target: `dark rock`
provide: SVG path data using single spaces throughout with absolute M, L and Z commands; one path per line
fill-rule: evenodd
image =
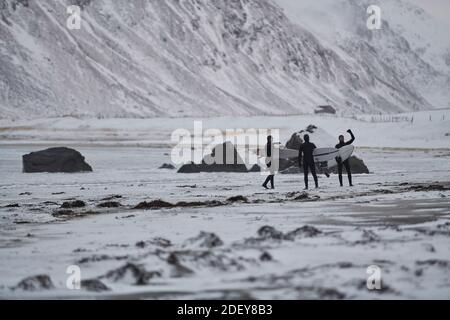
M 300 146 L 303 142 L 301 132 L 297 132 L 293 134 L 292 135 L 291 137 L 286 144 L 286 148 L 290 149 L 299 150 Z
M 363 230 L 362 238 L 367 241 L 370 242 L 375 242 L 380 240 L 381 238 L 374 232 L 370 230 Z
M 57 210 L 52 213 L 53 216 L 55 217 L 70 216 L 75 215 L 75 212 L 72 210 L 66 209 L 62 209 L 64 210 Z
M 193 189 L 197 188 L 197 185 L 195 184 L 193 185 L 181 185 L 176 187 L 179 188 L 188 188 Z
M 166 248 L 171 246 L 172 245 L 171 241 L 163 238 L 158 237 L 147 241 L 140 241 L 136 243 L 136 247 L 140 248 L 144 248 L 148 246 L 149 245 L 154 245 L 160 247 Z
M 178 208 L 195 207 L 212 207 L 221 206 L 225 204 L 217 200 L 205 201 L 199 201 L 189 202 L 181 201 L 175 204 L 170 203 L 162 200 L 155 200 L 150 202 L 142 202 L 137 205 L 134 209 L 148 210 L 151 209 L 153 210 L 165 208 L 175 208 L 180 207 Z
M 101 278 L 106 278 L 111 280 L 115 282 L 120 281 L 129 277 L 133 279 L 133 284 L 138 285 L 147 285 L 151 279 L 161 276 L 161 273 L 157 271 L 152 271 L 150 272 L 145 270 L 142 266 L 133 264 L 132 263 L 128 263 L 123 266 L 117 269 L 110 271 L 104 276 Z
M 350 164 L 352 174 L 368 174 L 370 173 L 368 168 L 361 158 L 360 160 L 358 157 L 357 157 L 353 155 L 348 159 Z M 329 173 L 338 174 L 338 166 L 331 168 L 328 171 Z M 322 169 L 321 168 L 317 168 L 317 172 L 320 174 L 324 173 Z M 343 173 L 346 174 L 346 170 L 344 165 L 343 169 Z
M 248 172 L 247 168 L 244 161 L 238 153 L 234 145 L 230 142 L 226 142 L 222 144 L 215 147 L 210 155 L 205 156 L 201 164 L 196 164 L 192 163 L 183 165 L 178 171 L 178 173 L 189 173 L 212 172 Z
M 221 206 L 224 204 L 221 202 L 216 200 L 212 200 L 210 201 L 202 201 L 186 202 L 182 201 L 175 204 L 174 207 L 212 207 Z
M 322 233 L 321 231 L 316 228 L 312 226 L 304 225 L 306 226 L 301 227 L 289 232 L 285 235 L 285 239 L 293 240 L 296 238 L 307 238 L 314 237 Z
M 120 195 L 114 195 L 101 199 L 101 201 L 111 201 L 116 199 L 120 199 L 123 197 Z
M 169 208 L 173 208 L 174 206 L 173 204 L 169 203 L 159 199 L 160 200 L 156 200 L 149 202 L 142 202 L 137 205 L 134 209 L 139 209 L 143 210 L 154 209 Z
M 257 232 L 258 235 L 263 238 L 278 239 L 283 239 L 284 236 L 282 232 L 277 230 L 273 227 L 269 226 L 262 226 Z
M 97 207 L 104 208 L 117 208 L 121 206 L 122 205 L 118 202 L 110 201 L 102 203 L 101 203 L 97 205 Z
M 188 276 L 194 274 L 194 271 L 183 265 L 180 261 L 177 254 L 172 252 L 168 257 L 166 261 L 168 261 L 166 262 L 174 268 L 171 272 L 171 276 L 176 278 Z
M 61 147 L 63 148 L 52 148 L 45 150 L 31 153 L 23 156 L 23 172 L 27 173 L 46 172 L 56 173 L 57 172 L 71 173 L 80 172 L 91 172 L 92 170 L 91 166 L 86 163 L 84 158 L 77 150 Z
M 191 238 L 185 242 L 189 245 L 195 245 L 201 247 L 212 248 L 217 247 L 223 245 L 223 242 L 216 234 L 212 233 L 204 232 L 202 231 L 197 237 Z
M 350 262 L 339 262 L 335 265 L 339 268 L 342 269 L 346 269 L 354 267 L 354 264 Z
M 76 201 L 68 202 L 64 202 L 61 206 L 61 208 L 65 209 L 78 208 L 82 208 L 86 206 L 86 203 L 80 200 L 74 200 Z
M 274 260 L 273 259 L 273 258 L 268 252 L 264 252 L 264 254 L 263 252 L 259 258 L 260 260 L 265 262 L 270 261 Z
M 104 254 L 99 255 L 95 254 L 94 255 L 87 257 L 82 258 L 77 261 L 77 264 L 85 264 L 94 262 L 109 261 L 120 261 L 125 260 L 129 257 L 127 255 L 121 256 L 112 256 Z
M 38 275 L 34 276 L 28 277 L 20 281 L 13 289 L 16 290 L 32 291 L 49 290 L 54 288 L 54 286 L 52 282 L 50 277 L 47 275 Z
M 189 164 L 185 164 L 176 172 L 179 173 L 200 173 L 203 168 L 204 165 L 197 165 L 193 163 L 187 163 Z
M 248 171 L 249 172 L 261 172 L 261 168 L 258 164 L 254 164 Z
M 429 185 L 415 185 L 408 188 L 406 189 L 409 190 L 418 192 L 429 191 L 445 191 L 450 189 L 446 187 L 446 186 L 438 184 L 433 184 Z
M 164 163 L 164 164 L 159 167 L 159 169 L 165 169 L 174 170 L 175 168 L 175 166 L 171 164 Z
M 179 264 L 181 262 L 189 264 L 188 265 L 192 264 L 198 267 L 203 267 L 210 268 L 223 271 L 235 271 L 244 270 L 245 266 L 241 261 L 250 262 L 255 265 L 256 260 L 240 258 L 233 258 L 226 254 L 216 252 L 212 250 L 187 250 L 183 251 L 172 252 L 178 261 Z
M 240 196 L 234 196 L 227 199 L 228 202 L 243 202 L 247 203 L 249 202 L 248 198 L 238 195 Z
M 318 130 L 317 126 L 310 124 L 305 129 L 298 132 L 293 133 L 291 137 L 286 144 L 286 148 L 291 149 L 298 150 L 303 142 L 303 136 L 306 134 L 310 134 L 314 133 L 317 128 Z
M 7 205 L 3 208 L 17 208 L 21 206 L 18 204 L 9 204 L 11 205 Z
M 312 125 L 308 125 L 308 127 L 306 129 L 307 132 L 312 134 L 313 133 L 314 133 L 317 128 L 318 130 L 318 127 L 314 125 L 310 124 Z
M 446 260 L 436 259 L 428 259 L 430 260 L 416 261 L 416 264 L 419 266 L 437 266 L 442 268 L 446 268 L 450 267 L 450 261 Z
M 288 198 L 294 199 L 297 200 L 304 200 L 309 199 L 309 196 L 307 192 L 290 192 L 285 196 Z
M 290 192 L 288 193 L 287 193 L 286 197 L 293 201 L 316 201 L 320 199 L 320 196 L 314 195 L 315 196 L 311 196 L 306 192 Z
M 104 283 L 97 279 L 89 279 L 85 280 L 82 280 L 80 284 L 81 288 L 88 291 L 95 292 L 99 292 L 110 291 L 110 288 L 105 285 Z
M 359 158 L 355 156 L 351 156 L 349 159 L 349 161 L 352 173 L 359 174 L 368 174 L 370 173 L 368 168 L 362 159 Z M 345 167 L 344 165 L 343 172 L 346 172 Z M 337 172 L 337 168 L 336 168 L 335 172 L 336 174 Z

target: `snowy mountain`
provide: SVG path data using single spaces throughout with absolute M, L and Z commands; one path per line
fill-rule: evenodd
M 390 66 L 400 81 L 413 88 L 415 92 L 436 107 L 450 107 L 450 40 L 448 36 L 449 24 L 433 16 L 421 7 L 405 0 L 379 0 L 375 1 L 363 0 L 304 0 L 300 1 L 284 0 L 274 0 L 283 8 L 290 19 L 294 22 L 302 25 L 323 41 L 333 48 L 338 48 L 363 64 L 375 53 L 375 59 Z M 370 5 L 380 6 L 382 25 L 381 30 L 369 31 L 366 26 L 368 15 L 366 11 Z M 426 0 L 416 0 L 416 2 L 426 8 Z M 374 63 L 367 63 L 372 67 Z
M 385 21 L 381 32 L 369 31 L 365 26 L 366 17 L 356 18 L 361 7 L 357 1 L 345 0 L 331 18 L 340 23 L 349 17 L 358 22 L 350 27 L 334 28 L 341 35 L 335 39 L 330 31 L 318 32 L 330 23 L 327 18 L 315 19 L 313 9 L 304 20 L 279 6 L 286 7 L 287 0 L 196 0 L 116 0 L 52 0 L 46 1 L 0 0 L 0 118 L 30 118 L 62 116 L 129 117 L 167 117 L 311 113 L 318 104 L 332 104 L 342 113 L 395 112 L 417 110 L 449 105 L 450 95 L 445 89 L 449 83 L 449 73 L 444 64 L 432 64 L 433 55 L 420 48 L 420 37 L 410 41 L 408 32 Z M 76 4 L 82 7 L 80 31 L 66 28 L 67 5 Z M 427 24 L 434 21 L 423 15 Z

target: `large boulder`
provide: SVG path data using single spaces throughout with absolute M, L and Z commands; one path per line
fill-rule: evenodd
M 44 172 L 55 173 L 59 172 L 66 173 L 87 172 L 91 172 L 92 170 L 91 166 L 85 162 L 85 158 L 77 151 L 73 149 L 62 147 L 52 148 L 41 151 L 31 153 L 23 156 L 23 172 L 28 173 L 33 173 Z
M 178 171 L 178 173 L 189 173 L 212 172 L 249 172 L 242 158 L 237 151 L 234 145 L 230 142 L 225 142 L 224 144 L 218 145 L 213 149 L 211 154 L 204 157 L 201 164 L 197 164 L 191 163 L 183 165 Z

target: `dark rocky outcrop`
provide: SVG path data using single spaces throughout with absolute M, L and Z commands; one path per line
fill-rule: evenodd
M 259 236 L 265 239 L 283 239 L 284 236 L 282 232 L 278 230 L 271 226 L 264 226 L 257 230 L 258 237 Z
M 299 238 L 306 238 L 315 237 L 323 233 L 315 227 L 306 225 L 286 233 L 276 229 L 274 227 L 266 225 L 258 229 L 257 233 L 259 237 L 255 238 L 254 237 L 245 239 L 245 243 L 248 244 L 255 245 L 264 241 L 284 241 L 282 240 L 293 241 Z
M 110 291 L 111 289 L 104 284 L 104 283 L 97 279 L 88 279 L 86 280 L 82 280 L 80 284 L 82 289 L 92 292 L 99 292 Z
M 18 208 L 21 206 L 19 204 L 15 203 L 14 204 L 10 204 L 3 207 L 5 208 Z
M 217 247 L 223 245 L 223 242 L 216 234 L 212 233 L 205 232 L 201 231 L 199 235 L 193 238 L 187 239 L 186 244 L 190 245 L 199 246 L 197 247 L 211 248 Z
M 228 202 L 233 202 L 231 203 L 238 202 L 242 202 L 247 203 L 249 202 L 248 198 L 240 195 L 238 196 L 234 196 L 227 199 Z
M 92 172 L 92 167 L 85 162 L 85 158 L 76 150 L 63 147 L 53 148 L 31 153 L 23 156 L 23 172 L 28 173 L 34 173 L 43 172 L 56 173 L 60 172 L 65 173 L 88 172 Z
M 178 171 L 178 173 L 189 173 L 212 172 L 249 172 L 243 160 L 237 151 L 234 145 L 230 142 L 226 142 L 222 144 L 215 147 L 210 155 L 205 156 L 201 164 L 196 164 L 192 163 L 183 165 Z
M 170 253 L 170 254 L 166 260 L 168 264 L 172 266 L 171 275 L 171 277 L 179 278 L 187 276 L 194 274 L 194 271 L 187 267 L 182 264 L 177 254 L 175 253 Z
M 349 159 L 351 170 L 352 173 L 357 174 L 368 174 L 370 173 L 368 168 L 362 159 L 359 158 L 355 156 L 351 156 Z M 330 173 L 338 173 L 338 171 L 337 167 L 335 167 L 330 170 Z M 342 172 L 346 173 L 345 167 L 344 167 Z
M 273 258 L 270 253 L 266 252 L 264 252 L 260 255 L 259 260 L 265 262 L 274 260 L 273 259 Z
M 115 282 L 131 279 L 132 283 L 130 284 L 139 285 L 147 285 L 151 279 L 161 276 L 161 273 L 157 271 L 148 271 L 143 268 L 143 266 L 130 263 L 128 263 L 123 266 L 109 272 L 101 278 L 105 278 Z
M 108 202 L 104 202 L 97 205 L 97 207 L 102 208 L 117 208 L 121 206 L 122 205 L 118 202 L 112 201 L 106 201 Z
M 262 168 L 258 164 L 254 164 L 248 171 L 249 172 L 261 172 Z
M 202 201 L 197 201 L 191 202 L 181 201 L 174 204 L 159 199 L 148 202 L 146 201 L 140 203 L 132 209 L 145 210 L 154 210 L 166 208 L 176 208 L 197 207 L 213 207 L 225 205 L 226 204 L 216 200 Z
M 174 170 L 175 168 L 175 166 L 171 164 L 165 163 L 159 167 L 159 169 L 163 169 Z
M 285 239 L 289 240 L 293 240 L 297 238 L 308 238 L 317 236 L 321 234 L 322 232 L 316 228 L 312 226 L 304 225 L 306 226 L 301 227 L 289 232 L 285 234 Z
M 139 209 L 143 210 L 154 209 L 168 208 L 172 208 L 175 206 L 174 205 L 168 202 L 158 199 L 159 200 L 155 200 L 148 202 L 145 201 L 140 203 L 136 206 L 135 205 L 134 209 Z
M 286 148 L 298 150 L 300 146 L 303 142 L 302 138 L 304 134 L 310 134 L 314 133 L 317 128 L 317 126 L 311 124 L 304 130 L 299 131 L 294 133 L 286 144 Z
M 38 275 L 34 276 L 28 277 L 22 280 L 14 287 L 13 286 L 13 290 L 18 290 L 16 289 L 27 291 L 32 291 L 49 290 L 54 288 L 54 286 L 52 282 L 50 277 L 47 275 Z
M 136 247 L 143 249 L 149 246 L 155 246 L 165 248 L 170 247 L 172 244 L 170 240 L 164 238 L 158 237 L 145 241 L 140 241 L 136 243 Z
M 81 208 L 82 208 L 86 206 L 86 203 L 80 200 L 77 200 L 69 202 L 64 202 L 61 206 L 62 209 Z

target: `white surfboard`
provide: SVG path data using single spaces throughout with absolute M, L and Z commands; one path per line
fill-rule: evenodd
M 347 145 L 339 149 L 331 148 L 321 148 L 315 149 L 313 154 L 314 156 L 315 162 L 318 167 L 323 169 L 327 169 L 332 168 L 338 165 L 338 161 L 344 161 L 350 158 L 353 153 L 354 149 L 354 145 Z

